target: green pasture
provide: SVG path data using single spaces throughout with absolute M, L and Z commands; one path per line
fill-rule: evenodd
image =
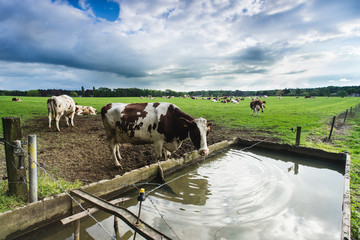
M 216 124 L 226 127 L 247 130 L 251 130 L 254 135 L 258 132 L 258 136 L 276 138 L 283 143 L 294 144 L 296 135 L 291 129 L 299 126 L 302 127 L 301 138 L 301 145 L 336 152 L 349 151 L 351 155 L 351 187 L 352 209 L 352 239 L 359 239 L 360 215 L 360 154 L 359 150 L 360 136 L 360 113 L 348 118 L 346 122 L 347 126 L 339 136 L 335 135 L 330 143 L 322 140 L 328 137 L 333 116 L 337 116 L 337 123 L 344 123 L 344 116 L 340 114 L 350 109 L 354 110 L 360 103 L 360 98 L 348 97 L 343 98 L 337 97 L 318 97 L 311 99 L 288 97 L 279 98 L 273 97 L 266 98 L 266 107 L 263 113 L 256 117 L 251 116 L 250 99 L 246 98 L 238 104 L 214 102 L 208 100 L 184 98 L 174 98 L 170 99 L 160 98 L 151 100 L 147 98 L 142 99 L 133 97 L 129 98 L 84 98 L 78 97 L 74 99 L 77 104 L 95 107 L 100 112 L 102 107 L 108 103 L 115 102 L 133 103 L 138 102 L 167 102 L 174 103 L 185 112 L 195 117 L 203 117 Z M 11 102 L 12 97 L 0 96 L 0 117 L 15 116 L 20 117 L 23 125 L 30 119 L 39 117 L 47 118 L 47 98 L 37 97 L 20 97 L 23 102 Z M 0 181 L 0 212 L 19 205 L 18 200 L 13 197 L 6 196 L 6 186 L 4 181 Z M 44 179 L 43 195 L 57 193 L 59 189 L 50 190 L 57 187 L 49 184 L 50 180 Z M 69 184 L 66 188 L 78 187 L 80 183 L 75 183 L 75 185 Z M 0 137 L 4 136 L 1 123 L 0 128 Z M 4 154 L 3 145 L 0 145 L 0 154 Z M 0 161 L 4 161 L 5 157 L 0 155 Z M 74 122 L 76 128 L 76 116 Z
M 78 97 L 74 99 L 77 104 L 95 107 L 100 112 L 101 108 L 108 103 L 115 102 L 133 103 L 136 102 L 170 102 L 175 104 L 185 112 L 195 117 L 203 117 L 219 125 L 233 128 L 257 130 L 267 131 L 272 135 L 276 134 L 276 137 L 285 142 L 290 143 L 294 141 L 295 135 L 291 129 L 301 125 L 302 131 L 301 144 L 306 144 L 305 140 L 309 135 L 314 133 L 327 135 L 330 127 L 329 124 L 333 117 L 345 111 L 360 104 L 360 98 L 318 97 L 314 99 L 310 99 L 290 97 L 285 97 L 281 99 L 277 97 L 269 97 L 266 101 L 266 108 L 260 116 L 254 117 L 251 114 L 252 112 L 249 106 L 250 102 L 248 98 L 238 104 L 215 102 L 199 99 L 195 100 L 188 98 L 170 98 L 172 99 L 159 98 L 151 100 L 147 98 L 142 99 L 133 97 L 125 98 L 84 98 Z M 9 116 L 17 116 L 21 118 L 22 122 L 35 117 L 47 117 L 47 98 L 41 97 L 21 97 L 22 102 L 11 102 L 12 97 L 4 96 L 0 96 L 0 116 L 4 117 Z M 2 135 L 2 125 L 0 125 L 0 132 Z

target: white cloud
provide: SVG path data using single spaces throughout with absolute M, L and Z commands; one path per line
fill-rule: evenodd
M 338 81 L 343 82 L 350 82 L 352 80 L 345 79 L 347 78 L 343 78 Z
M 102 76 L 103 80 L 95 82 L 106 87 L 141 87 L 168 88 L 177 87 L 173 90 L 196 90 L 190 88 L 231 88 L 248 89 L 294 87 L 307 84 L 312 85 L 311 79 L 323 75 L 329 75 L 323 84 L 328 84 L 329 79 L 338 79 L 340 74 L 356 83 L 359 76 L 357 68 L 359 60 L 360 52 L 356 39 L 360 34 L 359 26 L 360 20 L 357 16 L 352 16 L 353 7 L 334 2 L 322 6 L 316 1 L 310 3 L 302 0 L 269 2 L 244 0 L 238 1 L 221 0 L 211 1 L 177 1 L 173 0 L 141 1 L 116 0 L 120 5 L 119 18 L 112 22 L 96 16 L 93 6 L 86 0 L 82 0 L 79 4 L 82 10 L 71 6 L 64 1 L 38 0 L 35 5 L 31 0 L 16 0 L 10 1 L 0 0 L 0 32 L 6 33 L 0 36 L 0 60 L 13 71 L 13 75 L 7 75 L 8 71 L 0 67 L 0 79 L 18 79 L 24 89 L 35 84 L 25 84 L 36 78 L 42 79 L 40 68 L 55 72 L 54 77 L 46 76 L 50 79 L 62 79 L 66 86 L 76 87 L 81 81 L 89 81 L 89 85 L 93 85 L 91 75 Z M 340 6 L 343 13 L 340 17 L 332 12 Z

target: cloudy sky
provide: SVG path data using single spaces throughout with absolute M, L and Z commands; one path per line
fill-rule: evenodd
M 256 90 L 334 86 L 349 86 L 360 85 L 360 0 L 183 0 L 52 0 L 0 0 L 0 90 L 24 90 L 56 88 L 69 89 L 91 89 L 92 87 L 127 88 L 131 87 L 163 90 L 168 89 L 179 91 L 204 90 Z

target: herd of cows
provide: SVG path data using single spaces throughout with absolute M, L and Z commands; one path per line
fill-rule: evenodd
M 120 161 L 122 158 L 120 152 L 121 144 L 125 143 L 138 144 L 143 144 L 150 143 L 154 144 L 155 159 L 160 161 L 164 155 L 165 160 L 174 152 L 181 147 L 182 143 L 185 139 L 189 138 L 201 156 L 206 156 L 209 152 L 207 144 L 207 135 L 209 134 L 212 123 L 203 118 L 195 118 L 184 112 L 180 108 L 173 104 L 164 102 L 158 103 L 133 103 L 129 104 L 121 103 L 109 103 L 101 109 L 101 116 L 105 130 L 108 144 L 115 166 L 122 168 Z M 97 110 L 90 106 L 83 106 L 77 105 L 71 97 L 66 95 L 59 96 L 53 96 L 47 100 L 49 130 L 51 131 L 51 126 L 52 120 L 55 120 L 56 130 L 60 132 L 59 123 L 60 118 L 64 115 L 67 126 L 74 126 L 74 115 L 97 115 Z M 250 106 L 255 117 L 265 107 L 265 101 L 256 98 L 251 101 Z M 17 98 L 13 98 L 12 101 L 22 101 Z
M 122 158 L 120 152 L 121 144 L 125 143 L 138 144 L 143 144 L 150 143 L 154 144 L 155 156 L 155 160 L 161 161 L 164 152 L 165 160 L 174 152 L 179 149 L 182 143 L 185 139 L 189 138 L 198 151 L 200 155 L 204 156 L 208 155 L 209 151 L 207 144 L 207 136 L 210 130 L 212 124 L 203 118 L 194 118 L 180 110 L 176 105 L 164 102 L 162 103 L 135 103 L 131 104 L 117 103 L 109 103 L 101 109 L 101 115 L 107 138 L 107 140 L 115 166 L 122 168 L 120 161 Z M 51 130 L 51 121 L 55 120 L 57 131 L 60 131 L 59 124 L 60 119 L 64 114 L 67 126 L 74 126 L 74 118 L 75 114 L 84 114 L 88 112 L 82 109 L 94 109 L 91 107 L 77 106 L 73 99 L 66 95 L 52 97 L 47 101 L 49 125 L 49 130 Z

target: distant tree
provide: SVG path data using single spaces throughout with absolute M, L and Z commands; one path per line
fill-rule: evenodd
M 81 94 L 83 98 L 85 95 L 85 90 L 83 86 L 81 88 Z
M 72 91 L 68 94 L 72 97 L 78 97 L 78 93 L 74 91 Z
M 310 91 L 310 95 L 313 96 L 320 96 L 320 91 L 317 89 L 313 89 Z
M 35 97 L 40 96 L 39 90 L 30 90 L 28 91 L 27 92 L 27 96 L 30 96 Z
M 289 95 L 290 91 L 291 93 L 290 89 L 286 88 L 285 88 L 282 93 L 283 96 L 285 96 Z
M 283 96 L 284 90 L 277 90 L 276 92 L 276 96 Z
M 339 90 L 341 91 L 337 92 L 337 96 L 343 97 L 348 96 L 348 93 L 344 90 Z

